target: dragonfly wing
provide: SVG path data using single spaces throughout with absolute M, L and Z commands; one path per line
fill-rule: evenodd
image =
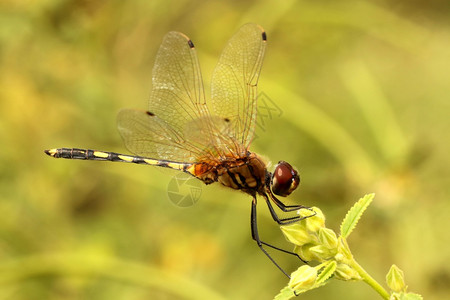
M 206 105 L 202 78 L 196 51 L 192 42 L 188 37 L 181 33 L 177 32 L 169 32 L 165 36 L 157 54 L 152 74 L 152 88 L 151 97 L 149 101 L 149 111 L 156 114 L 159 118 L 165 121 L 172 128 L 178 132 L 182 133 L 185 129 L 186 125 L 194 120 L 209 115 L 208 109 Z
M 247 24 L 242 26 L 234 36 L 229 41 L 222 53 L 218 63 L 213 73 L 211 86 L 212 90 L 212 106 L 215 114 L 230 123 L 232 129 L 231 136 L 239 144 L 244 146 L 244 152 L 248 149 L 250 143 L 253 137 L 256 123 L 257 109 L 257 84 L 262 65 L 266 43 L 266 36 L 264 31 L 259 25 L 253 24 Z
M 192 161 L 197 157 L 204 157 L 205 149 L 209 147 L 208 140 L 211 135 L 211 126 L 207 126 L 210 115 L 205 100 L 202 78 L 196 51 L 192 42 L 187 36 L 178 32 L 169 32 L 165 36 L 157 54 L 152 74 L 152 90 L 149 102 L 149 112 L 130 110 L 124 110 L 119 113 L 118 120 L 119 130 L 128 149 L 135 154 L 161 159 L 180 161 Z M 192 141 L 192 137 L 186 135 L 194 123 L 203 125 L 203 139 L 196 141 Z M 200 142 L 206 144 L 200 146 Z
M 194 145 L 189 143 L 182 135 L 164 120 L 153 114 L 143 111 L 128 109 L 122 109 L 118 115 L 118 128 L 121 135 L 128 150 L 138 155 L 147 157 L 182 162 L 193 162 L 195 158 L 202 154 L 202 150 Z

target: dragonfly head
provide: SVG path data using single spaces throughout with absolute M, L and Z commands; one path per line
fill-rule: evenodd
M 271 183 L 271 187 L 274 194 L 285 197 L 291 194 L 298 186 L 300 182 L 300 178 L 297 171 L 288 163 L 284 161 L 280 161 L 276 166 L 274 171 L 272 175 Z

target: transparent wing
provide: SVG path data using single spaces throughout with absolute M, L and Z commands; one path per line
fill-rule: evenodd
M 160 159 L 188 162 L 192 162 L 204 159 L 222 159 L 244 155 L 253 136 L 256 117 L 256 86 L 263 59 L 265 43 L 265 34 L 259 26 L 252 24 L 246 24 L 231 39 L 225 48 L 213 75 L 212 92 L 212 99 L 214 110 L 214 116 L 210 115 L 205 99 L 200 69 L 194 45 L 185 35 L 177 32 L 170 32 L 165 36 L 157 54 L 152 76 L 153 85 L 148 112 L 132 110 L 123 110 L 118 115 L 118 127 L 127 148 L 135 154 Z
M 139 155 L 162 159 L 178 161 L 192 161 L 197 157 L 202 156 L 201 145 L 190 143 L 185 134 L 189 126 L 196 120 L 207 120 L 206 116 L 210 116 L 206 105 L 200 68 L 194 46 L 188 37 L 178 32 L 169 32 L 165 36 L 157 54 L 152 74 L 152 90 L 149 102 L 149 111 L 123 110 L 118 115 L 118 127 L 127 148 L 132 152 Z
M 203 84 L 196 51 L 193 44 L 186 35 L 177 32 L 169 32 L 165 36 L 157 54 L 152 74 L 152 91 L 149 103 L 149 111 L 155 114 L 178 132 L 183 132 L 187 124 L 196 119 L 209 115 L 205 100 Z
M 183 162 L 194 162 L 195 158 L 203 155 L 203 150 L 188 142 L 183 134 L 174 129 L 164 120 L 155 115 L 148 112 L 129 109 L 122 109 L 118 115 L 118 128 L 124 141 L 126 147 L 132 152 L 138 155 L 159 159 Z
M 256 123 L 257 109 L 257 84 L 262 65 L 266 43 L 266 36 L 264 30 L 259 25 L 253 24 L 247 24 L 242 26 L 234 36 L 229 41 L 222 53 L 218 63 L 213 73 L 211 86 L 212 90 L 212 100 L 213 114 L 225 120 L 230 123 L 232 129 L 229 135 L 246 150 L 247 150 L 253 137 Z

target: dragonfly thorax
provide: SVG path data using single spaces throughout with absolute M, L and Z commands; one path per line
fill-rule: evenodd
M 266 165 L 262 159 L 254 153 L 249 153 L 244 157 L 233 160 L 228 160 L 196 164 L 194 177 L 195 176 L 207 184 L 214 182 L 218 182 L 227 187 L 238 190 L 241 190 L 252 195 L 263 192 L 264 190 L 265 180 L 267 172 Z

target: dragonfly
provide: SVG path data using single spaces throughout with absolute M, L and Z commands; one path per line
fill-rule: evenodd
M 276 165 L 273 173 L 267 170 L 268 165 L 261 156 L 249 150 L 254 135 L 257 118 L 257 85 L 262 66 L 267 40 L 266 34 L 262 27 L 256 24 L 245 24 L 229 40 L 222 53 L 212 75 L 210 100 L 206 99 L 198 58 L 193 42 L 184 34 L 173 31 L 166 34 L 157 53 L 152 73 L 152 88 L 148 110 L 122 109 L 118 115 L 118 128 L 127 149 L 135 155 L 76 148 L 62 148 L 45 150 L 45 153 L 55 158 L 123 162 L 155 166 L 173 169 L 187 173 L 207 184 L 218 182 L 226 187 L 244 192 L 252 197 L 251 206 L 251 236 L 267 257 L 288 277 L 289 276 L 270 255 L 265 247 L 272 248 L 296 256 L 305 262 L 301 257 L 294 253 L 272 245 L 261 240 L 259 235 L 257 223 L 257 195 L 264 199 L 275 222 L 281 225 L 291 224 L 305 218 L 301 215 L 285 218 L 279 217 L 273 205 L 285 213 L 310 208 L 302 205 L 287 205 L 275 196 L 287 197 L 298 187 L 300 180 L 298 172 L 287 162 L 281 161 Z

